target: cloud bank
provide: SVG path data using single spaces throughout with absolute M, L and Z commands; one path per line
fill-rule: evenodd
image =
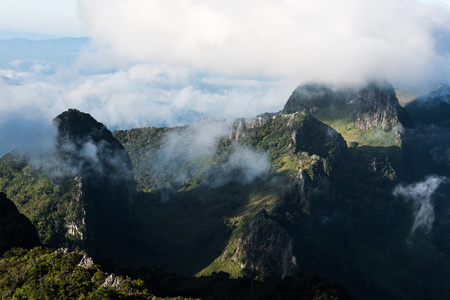
M 131 1 L 79 0 L 80 12 L 95 39 L 109 45 L 115 53 L 125 59 L 153 62 L 163 62 L 174 65 L 186 66 L 232 76 L 241 75 L 308 79 L 356 81 L 370 77 L 384 77 L 395 83 L 412 83 L 441 80 L 449 72 L 450 14 L 448 7 L 405 0 L 382 0 L 378 1 L 358 0 L 330 1 L 283 0 L 203 1 L 183 1 L 135 0 Z

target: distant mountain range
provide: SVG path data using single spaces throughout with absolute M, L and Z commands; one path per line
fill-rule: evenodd
M 54 118 L 59 133 L 55 151 L 44 155 L 36 162 L 14 151 L 0 158 L 0 188 L 35 225 L 41 241 L 56 248 L 63 246 L 84 249 L 97 260 L 113 260 L 121 266 L 164 265 L 168 270 L 186 275 L 207 276 L 225 272 L 235 279 L 241 276 L 261 280 L 272 278 L 294 278 L 298 272 L 317 272 L 342 284 L 354 299 L 448 299 L 450 287 L 450 204 L 447 200 L 450 193 L 449 87 L 444 86 L 401 107 L 393 88 L 388 82 L 379 81 L 362 86 L 337 87 L 319 83 L 303 83 L 292 94 L 282 111 L 229 122 L 204 118 L 187 126 L 172 128 L 149 127 L 111 132 L 88 114 L 72 109 Z

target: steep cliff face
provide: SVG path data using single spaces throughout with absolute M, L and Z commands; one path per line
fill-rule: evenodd
M 283 278 L 293 274 L 298 271 L 297 259 L 294 254 L 293 247 L 294 242 L 285 229 L 278 225 L 275 221 L 271 220 L 266 212 L 263 209 L 243 225 L 239 236 L 234 242 L 236 250 L 232 258 L 243 269 L 244 273 L 251 274 L 257 274 L 263 277 L 279 277 Z
M 39 245 L 39 238 L 36 229 L 29 220 L 24 215 L 19 212 L 13 202 L 7 198 L 6 194 L 0 191 L 0 257 L 8 250 L 14 247 L 31 248 Z
M 364 130 L 368 130 L 380 127 L 383 131 L 388 131 L 401 124 L 399 117 L 399 112 L 401 108 L 396 97 L 393 87 L 387 83 L 370 83 L 370 84 L 357 91 L 354 97 L 355 98 L 349 101 L 355 103 L 356 107 L 356 116 L 355 127 Z
M 298 111 L 309 113 L 335 129 L 344 136 L 348 142 L 356 142 L 362 145 L 372 145 L 378 143 L 384 146 L 401 145 L 400 134 L 404 126 L 411 127 L 411 122 L 404 110 L 399 104 L 392 85 L 386 82 L 371 82 L 364 86 L 352 87 L 335 87 L 331 85 L 315 83 L 306 83 L 299 86 L 293 93 L 287 102 L 283 110 L 284 113 L 292 113 Z
M 266 113 L 268 114 L 261 115 L 253 118 L 241 118 L 234 121 L 231 125 L 230 136 L 228 137 L 232 140 L 239 140 L 239 139 L 248 135 L 249 130 L 262 126 L 274 115 Z

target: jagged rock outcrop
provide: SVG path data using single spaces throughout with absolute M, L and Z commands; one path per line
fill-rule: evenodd
M 6 193 L 0 192 L 0 256 L 12 247 L 31 248 L 40 244 L 39 238 L 36 229 L 32 224 L 29 219 L 19 212 L 13 202 L 9 198 L 8 200 Z
M 399 113 L 402 109 L 399 104 L 392 85 L 385 82 L 380 83 L 371 83 L 357 91 L 350 102 L 354 102 L 356 105 L 356 116 L 355 127 L 364 130 L 368 130 L 380 127 L 385 131 L 388 131 L 401 124 L 399 117 Z
M 263 126 L 269 119 L 273 117 L 274 114 L 271 114 L 267 113 L 262 115 L 261 115 L 251 118 L 240 118 L 235 120 L 232 124 L 229 138 L 232 140 L 239 140 L 243 137 L 247 136 L 249 132 L 249 130 L 259 127 Z
M 110 274 L 105 280 L 101 287 L 106 287 L 118 290 L 120 289 L 121 278 L 116 276 L 115 274 Z
M 84 253 L 83 257 L 77 265 L 85 269 L 89 269 L 93 267 L 94 266 L 94 262 L 93 259 L 85 254 Z

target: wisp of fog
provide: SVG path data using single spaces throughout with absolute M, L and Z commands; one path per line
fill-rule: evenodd
M 412 236 L 418 228 L 423 229 L 427 234 L 432 228 L 435 217 L 433 199 L 433 195 L 440 185 L 448 182 L 448 178 L 443 176 L 429 175 L 423 181 L 407 185 L 400 185 L 395 188 L 393 192 L 394 196 L 401 196 L 407 201 L 412 202 L 414 209 L 414 221 L 410 232 Z

